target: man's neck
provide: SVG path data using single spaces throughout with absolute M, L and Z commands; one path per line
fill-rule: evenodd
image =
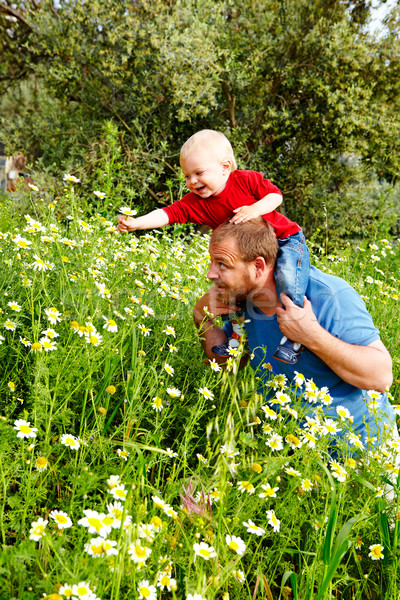
M 256 292 L 251 296 L 248 299 L 267 316 L 272 316 L 276 314 L 276 308 L 282 306 L 277 294 L 276 289 L 274 284 L 260 290 Z

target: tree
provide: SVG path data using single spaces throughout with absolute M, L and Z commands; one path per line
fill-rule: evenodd
M 374 171 L 395 180 L 399 173 L 399 126 L 397 117 L 399 105 L 399 44 L 398 11 L 394 10 L 384 39 L 373 39 L 367 27 L 370 11 L 370 1 L 322 0 L 243 0 L 238 6 L 231 0 L 111 0 L 106 3 L 95 0 L 63 0 L 56 6 L 47 0 L 19 6 L 23 21 L 13 21 L 16 30 L 23 29 L 25 20 L 31 28 L 22 54 L 44 94 L 39 110 L 33 115 L 26 112 L 7 130 L 18 146 L 18 128 L 24 128 L 24 137 L 46 161 L 76 162 L 98 140 L 104 120 L 111 119 L 119 126 L 123 145 L 137 186 L 144 191 L 151 185 L 157 192 L 165 186 L 165 178 L 175 170 L 180 144 L 195 131 L 206 126 L 225 131 L 234 143 L 240 166 L 265 171 L 284 191 L 288 215 L 316 226 L 327 190 L 336 195 L 338 205 L 348 186 Z

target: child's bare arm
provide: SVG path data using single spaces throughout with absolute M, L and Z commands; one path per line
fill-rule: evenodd
M 166 212 L 162 209 L 157 209 L 147 214 L 136 218 L 120 215 L 118 217 L 118 221 L 117 230 L 121 232 L 127 232 L 137 230 L 144 230 L 148 229 L 159 228 L 169 224 L 169 219 Z
M 229 222 L 238 223 L 247 221 L 251 219 L 271 212 L 277 208 L 282 202 L 282 195 L 275 193 L 270 193 L 260 200 L 249 206 L 243 206 L 234 210 L 235 214 Z

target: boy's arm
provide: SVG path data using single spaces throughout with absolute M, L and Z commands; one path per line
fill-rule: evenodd
M 251 219 L 271 212 L 277 208 L 282 202 L 282 195 L 275 193 L 270 193 L 255 203 L 249 206 L 243 206 L 234 210 L 235 214 L 229 222 L 237 224 Z
M 162 227 L 169 224 L 169 219 L 167 213 L 162 209 L 157 209 L 149 213 L 140 217 L 136 218 L 120 215 L 118 217 L 118 221 L 117 230 L 121 232 L 127 232 L 137 230 L 142 230 Z

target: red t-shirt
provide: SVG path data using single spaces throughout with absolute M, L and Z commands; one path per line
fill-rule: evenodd
M 167 214 L 170 224 L 191 222 L 197 224 L 203 224 L 215 229 L 234 215 L 233 210 L 242 206 L 253 204 L 271 193 L 281 194 L 280 190 L 268 180 L 264 178 L 262 173 L 251 171 L 236 170 L 230 174 L 224 190 L 219 194 L 204 199 L 191 192 L 185 195 L 182 199 L 163 209 Z M 291 221 L 285 216 L 275 210 L 263 216 L 272 226 L 277 237 L 283 239 L 291 235 L 298 233 L 301 229 L 295 222 Z

